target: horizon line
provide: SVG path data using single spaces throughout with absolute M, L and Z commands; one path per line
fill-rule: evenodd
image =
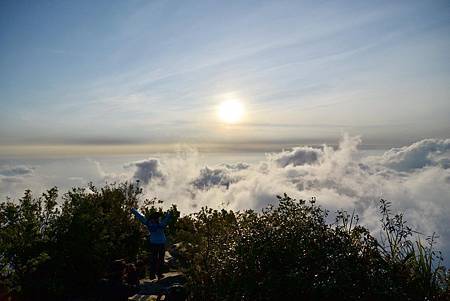
M 70 156 L 93 155 L 124 155 L 160 153 L 175 153 L 190 149 L 202 153 L 263 153 L 278 152 L 296 147 L 302 146 L 321 147 L 325 145 L 337 148 L 340 140 L 321 140 L 320 142 L 314 139 L 301 141 L 282 141 L 247 142 L 197 143 L 187 143 L 181 142 L 175 143 L 145 143 L 123 144 L 72 144 L 68 143 L 62 144 L 14 144 L 0 145 L 0 156 L 9 157 L 25 157 Z M 378 143 L 361 143 L 358 149 L 365 150 L 380 150 L 403 146 L 406 144 Z

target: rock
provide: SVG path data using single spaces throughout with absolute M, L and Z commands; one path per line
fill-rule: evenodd
M 185 287 L 186 279 L 184 275 L 180 272 L 171 272 L 164 274 L 165 277 L 159 280 L 144 279 L 140 281 L 140 288 L 138 293 L 133 296 L 128 298 L 128 300 L 140 300 L 153 300 L 176 301 L 184 301 L 187 296 L 187 292 Z
M 163 299 L 157 299 L 160 297 L 156 295 L 146 296 L 148 295 L 139 295 L 137 294 L 133 296 L 128 298 L 129 301 L 154 301 L 165 300 Z

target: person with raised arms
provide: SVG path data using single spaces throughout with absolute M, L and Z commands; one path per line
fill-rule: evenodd
M 149 232 L 149 243 L 151 256 L 150 259 L 150 279 L 155 279 L 155 274 L 159 279 L 163 277 L 162 269 L 164 264 L 165 247 L 167 240 L 164 231 L 167 225 L 171 218 L 169 211 L 160 221 L 159 214 L 155 212 L 156 213 L 151 214 L 148 219 L 137 210 L 133 207 L 131 211 L 140 222 L 146 226 Z

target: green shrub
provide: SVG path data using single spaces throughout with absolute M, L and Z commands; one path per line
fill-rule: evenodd
M 293 199 L 285 195 L 279 197 L 277 206 L 269 206 L 260 212 L 250 210 L 239 212 L 203 208 L 194 214 L 181 217 L 175 205 L 169 209 L 173 217 L 167 230 L 169 242 L 180 243 L 177 256 L 187 277 L 191 300 L 389 300 L 449 300 L 449 278 L 440 254 L 434 249 L 435 235 L 425 240 L 419 237 L 413 241 L 415 233 L 405 222 L 402 214 L 391 214 L 389 201 L 380 200 L 380 218 L 382 234 L 377 241 L 366 228 L 358 224 L 358 216 L 339 210 L 334 223 L 329 223 L 328 212 L 316 204 L 314 199 L 307 201 Z M 58 206 L 58 191 L 54 187 L 39 197 L 34 197 L 29 190 L 16 203 L 9 200 L 0 204 L 0 299 L 25 300 L 99 300 L 98 291 L 102 278 L 106 277 L 117 259 L 133 262 L 146 257 L 148 231 L 130 214 L 130 209 L 137 206 L 142 191 L 137 184 L 108 184 L 100 188 L 90 185 L 86 188 L 75 188 L 64 194 Z M 160 200 L 145 200 L 141 212 L 148 216 L 155 212 L 163 213 Z
M 369 300 L 378 300 L 396 298 L 400 300 L 422 300 L 426 297 L 443 298 L 446 290 L 445 279 L 436 277 L 431 279 L 429 275 L 431 258 L 427 257 L 428 269 L 426 273 L 420 270 L 420 265 L 414 264 L 406 258 L 420 258 L 420 253 L 433 254 L 433 250 L 418 243 L 416 248 L 409 249 L 414 255 L 409 255 L 402 249 L 404 244 L 414 246 L 401 231 L 408 230 L 398 215 L 392 218 L 387 211 L 382 212 L 382 221 L 388 219 L 395 224 L 385 227 L 385 234 L 391 239 L 403 235 L 397 247 L 393 245 L 395 240 L 383 246 L 371 235 L 367 229 L 357 224 L 357 216 L 339 210 L 334 224 L 326 224 L 328 212 L 316 205 L 314 198 L 310 201 L 296 200 L 285 195 L 279 198 L 278 206 L 270 206 L 260 213 L 253 211 L 236 212 L 203 208 L 197 213 L 185 218 L 184 227 L 194 232 L 190 240 L 188 275 L 192 300 Z M 445 275 L 444 267 L 439 266 L 430 273 Z M 434 289 L 417 284 L 430 282 Z M 402 260 L 393 260 L 393 254 Z M 382 200 L 382 206 L 388 204 Z
M 34 199 L 30 191 L 26 191 L 24 196 L 16 204 L 10 201 L 0 204 L 0 280 L 9 290 L 10 295 L 27 300 L 63 299 L 74 296 L 92 293 L 101 278 L 105 276 L 113 261 L 120 258 L 134 260 L 141 249 L 145 233 L 137 222 L 130 216 L 130 208 L 137 206 L 137 198 L 141 191 L 136 185 L 130 184 L 113 185 L 98 188 L 90 184 L 88 188 L 74 188 L 63 196 L 64 203 L 58 207 L 56 201 L 58 195 L 56 187 Z

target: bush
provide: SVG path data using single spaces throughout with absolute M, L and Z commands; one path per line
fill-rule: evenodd
M 221 211 L 204 208 L 184 221 L 185 227 L 195 232 L 190 241 L 190 261 L 186 272 L 189 279 L 192 300 L 293 300 L 301 299 L 310 300 L 379 300 L 396 297 L 400 300 L 422 300 L 426 297 L 444 298 L 444 294 L 447 289 L 444 278 L 432 277 L 422 271 L 411 261 L 396 261 L 385 253 L 391 245 L 383 246 L 371 236 L 367 229 L 357 224 L 357 217 L 341 211 L 337 213 L 336 224 L 326 224 L 327 211 L 316 205 L 314 198 L 310 201 L 296 200 L 285 195 L 279 198 L 279 205 L 275 207 L 270 206 L 260 213 L 251 210 L 243 212 Z M 422 252 L 433 254 L 433 250 L 418 243 L 417 247 L 409 250 L 404 258 L 418 258 Z M 398 237 L 399 228 L 393 228 L 388 225 L 384 234 Z M 388 211 L 384 211 L 381 221 L 388 219 L 395 224 L 400 215 L 391 218 Z M 433 272 L 445 276 L 445 270 L 439 265 Z M 402 236 L 401 244 L 405 243 L 406 236 Z M 426 283 L 420 287 L 418 283 Z M 383 201 L 382 206 L 388 204 Z
M 56 201 L 58 194 L 56 187 L 51 189 L 40 197 L 34 199 L 30 191 L 26 191 L 24 197 L 19 200 L 18 204 L 8 201 L 0 205 L 0 280 L 9 290 L 9 294 L 15 298 L 28 300 L 65 299 L 79 295 L 89 295 L 94 291 L 101 278 L 105 276 L 115 260 L 121 258 L 134 261 L 142 247 L 146 233 L 136 221 L 130 217 L 130 209 L 137 206 L 137 199 L 141 191 L 136 185 L 131 184 L 105 185 L 100 189 L 92 185 L 87 188 L 74 188 L 63 196 L 64 203 L 58 207 Z
M 278 198 L 278 206 L 270 206 L 260 212 L 250 210 L 239 212 L 203 208 L 195 214 L 181 217 L 175 205 L 170 208 L 173 218 L 167 230 L 169 241 L 177 243 L 177 258 L 187 277 L 191 300 L 378 300 L 395 298 L 399 300 L 449 300 L 449 278 L 439 253 L 434 250 L 435 235 L 426 240 L 420 239 L 413 240 L 414 231 L 407 225 L 401 214 L 392 215 L 389 202 L 380 200 L 382 234 L 379 240 L 375 239 L 366 228 L 358 224 L 357 215 L 338 210 L 334 224 L 327 223 L 329 213 L 316 204 L 314 199 L 307 201 L 293 199 L 285 195 Z M 54 187 L 36 199 L 28 189 L 18 202 L 7 201 L 0 204 L 0 299 L 25 300 L 98 300 L 106 296 L 99 294 L 103 278 L 109 277 L 111 269 L 118 266 L 118 259 L 134 263 L 145 258 L 147 251 L 147 231 L 130 213 L 131 207 L 136 207 L 142 191 L 137 184 L 107 184 L 100 189 L 91 184 L 86 188 L 74 188 L 62 196 L 62 203 L 57 204 L 58 190 Z M 160 200 L 144 200 L 141 210 L 147 216 L 155 212 L 163 213 Z M 114 300 L 126 299 L 126 295 L 115 295 L 110 293 Z

